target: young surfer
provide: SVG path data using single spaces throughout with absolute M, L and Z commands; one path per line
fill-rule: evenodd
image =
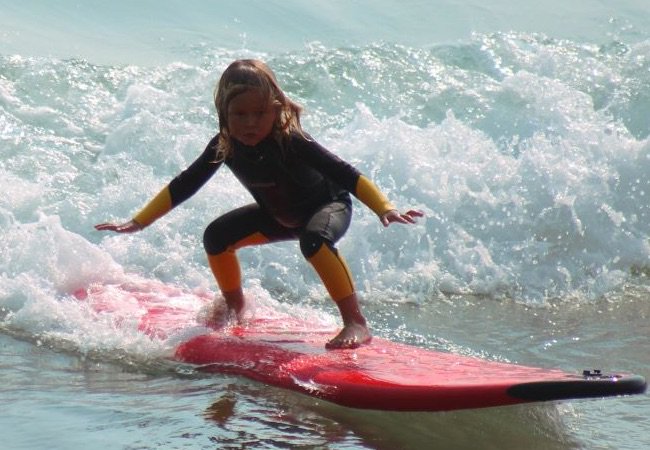
M 225 164 L 253 196 L 255 202 L 229 212 L 213 221 L 205 231 L 203 240 L 209 264 L 228 307 L 241 320 L 246 304 L 242 289 L 241 272 L 236 252 L 241 247 L 287 240 L 299 240 L 301 252 L 313 266 L 340 311 L 343 321 L 343 329 L 326 344 L 327 348 L 354 348 L 371 341 L 371 336 L 360 308 L 353 281 L 347 265 L 335 246 L 349 226 L 352 212 L 350 192 L 376 213 L 384 227 L 394 222 L 412 224 L 422 213 L 413 209 L 401 214 L 370 180 L 353 167 L 324 148 L 303 131 L 300 122 L 301 107 L 288 98 L 280 88 L 272 71 L 265 63 L 257 60 L 236 60 L 225 70 L 214 93 L 219 122 L 219 133 L 210 141 L 201 155 L 157 194 L 132 220 L 122 224 L 106 223 L 95 225 L 96 229 L 127 233 L 143 229 L 197 192 L 221 165 Z

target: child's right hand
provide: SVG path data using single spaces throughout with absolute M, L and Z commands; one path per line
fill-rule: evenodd
M 143 229 L 142 225 L 133 220 L 129 220 L 131 221 L 122 224 L 104 223 L 95 225 L 94 229 L 101 231 L 113 231 L 119 233 L 131 233 L 139 231 Z

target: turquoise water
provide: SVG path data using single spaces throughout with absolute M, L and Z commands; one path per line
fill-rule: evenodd
M 421 346 L 546 367 L 620 369 L 650 377 L 649 357 L 650 167 L 650 21 L 644 0 L 609 2 L 579 0 L 523 6 L 511 0 L 446 1 L 224 2 L 186 2 L 0 2 L 0 253 L 0 402 L 6 406 L 0 419 L 3 444 L 10 449 L 145 448 L 356 448 L 639 449 L 650 447 L 648 396 L 431 414 L 400 414 L 346 409 L 234 377 L 205 376 L 166 360 L 174 343 L 147 339 L 135 330 L 92 315 L 69 295 L 80 286 L 146 277 L 191 289 L 215 290 L 200 245 L 203 227 L 216 216 L 250 199 L 225 169 L 192 199 L 142 233 L 122 237 L 94 232 L 94 223 L 128 218 L 201 151 L 217 127 L 210 96 L 221 71 L 236 57 L 262 57 L 274 68 L 286 92 L 306 107 L 305 129 L 374 179 L 398 205 L 422 208 L 427 217 L 416 227 L 382 228 L 372 214 L 357 203 L 353 225 L 341 244 L 364 299 L 364 308 L 376 334 Z M 334 314 L 333 306 L 293 243 L 241 251 L 247 291 L 261 302 L 270 297 L 303 307 L 306 314 Z

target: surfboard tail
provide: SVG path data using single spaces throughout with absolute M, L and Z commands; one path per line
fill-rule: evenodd
M 593 371 L 585 370 L 581 378 L 562 381 L 544 381 L 523 383 L 512 386 L 507 392 L 510 396 L 526 401 L 550 401 L 557 400 L 615 396 L 641 394 L 647 390 L 647 383 L 644 377 L 637 375 L 605 374 L 598 370 Z

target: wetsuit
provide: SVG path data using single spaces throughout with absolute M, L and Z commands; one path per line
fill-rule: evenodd
M 354 292 L 354 285 L 345 262 L 336 250 L 335 244 L 344 234 L 350 223 L 352 209 L 349 192 L 353 194 L 380 216 L 394 208 L 376 186 L 352 166 L 339 158 L 310 138 L 293 133 L 284 149 L 270 136 L 252 148 L 233 140 L 232 153 L 224 161 L 215 161 L 218 135 L 213 138 L 202 153 L 191 165 L 172 180 L 133 220 L 144 226 L 148 225 L 193 195 L 225 163 L 255 199 L 255 203 L 228 212 L 211 223 L 204 232 L 204 244 L 210 266 L 222 291 L 230 291 L 241 287 L 241 273 L 235 251 L 241 247 L 283 240 L 298 239 L 302 253 L 311 262 L 335 301 L 345 298 Z

